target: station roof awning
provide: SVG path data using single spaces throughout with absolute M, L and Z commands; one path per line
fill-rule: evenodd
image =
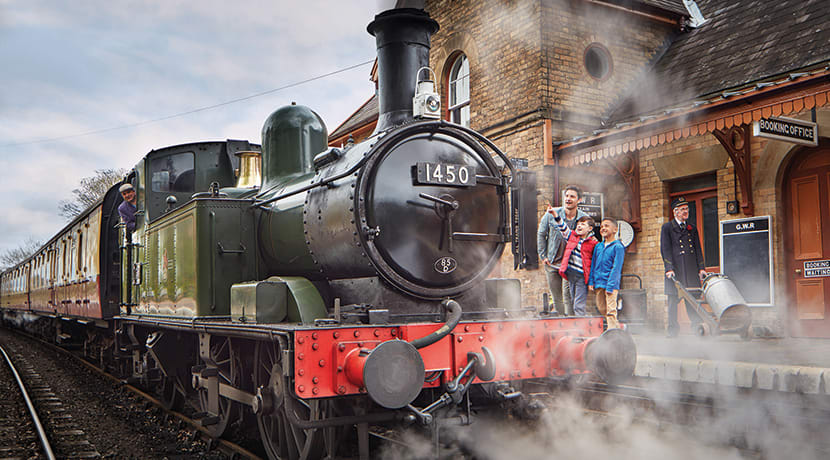
M 795 114 L 818 107 L 826 106 L 830 100 L 830 64 L 809 71 L 790 74 L 779 79 L 757 83 L 739 90 L 721 93 L 710 98 L 692 101 L 629 121 L 617 124 L 607 129 L 595 130 L 591 135 L 578 137 L 560 143 L 552 150 L 552 155 L 559 157 L 559 164 L 567 168 L 618 155 L 625 152 L 635 151 L 675 141 L 683 138 L 705 134 L 743 124 L 747 125 L 764 118 Z M 553 157 L 546 159 L 546 163 L 553 163 Z

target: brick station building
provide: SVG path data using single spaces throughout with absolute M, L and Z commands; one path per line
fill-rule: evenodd
M 669 202 L 679 195 L 691 202 L 709 272 L 722 271 L 720 251 L 733 272 L 743 265 L 750 271 L 768 266 L 769 283 L 742 289 L 752 305 L 753 323 L 779 335 L 830 337 L 830 277 L 821 264 L 830 260 L 830 96 L 830 10 L 823 0 L 699 0 L 688 9 L 682 0 L 433 0 L 422 5 L 442 27 L 432 38 L 431 67 L 436 72 L 446 119 L 467 125 L 489 137 L 511 158 L 519 159 L 537 174 L 539 190 L 538 212 L 541 216 L 544 198 L 558 204 L 561 189 L 571 183 L 602 198 L 603 213 L 630 222 L 635 236 L 627 251 L 624 273 L 639 275 L 648 294 L 648 324 L 656 329 L 665 328 L 666 312 L 659 238 L 660 226 L 671 218 Z M 753 123 L 781 116 L 817 123 L 816 147 L 753 135 Z M 771 249 L 750 245 L 721 248 L 720 228 L 726 220 L 769 217 Z M 331 145 L 342 145 L 350 136 L 357 142 L 371 133 L 378 113 L 374 95 L 329 136 Z M 493 276 L 521 278 L 525 303 L 536 306 L 547 287 L 542 269 L 513 271 L 512 255 L 507 251 Z

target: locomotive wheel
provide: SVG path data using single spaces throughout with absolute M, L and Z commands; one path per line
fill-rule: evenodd
M 258 412 L 257 419 L 261 440 L 270 459 L 313 459 L 322 458 L 325 446 L 330 452 L 335 448 L 322 440 L 328 441 L 331 436 L 323 436 L 323 429 L 313 429 L 305 430 L 292 426 L 288 419 L 288 411 L 300 420 L 319 420 L 328 416 L 330 404 L 319 400 L 302 401 L 292 396 L 293 391 L 287 387 L 287 381 L 282 372 L 281 355 L 278 345 L 257 341 L 254 362 L 254 387 L 270 401 L 269 407 Z
M 168 410 L 179 410 L 184 407 L 185 397 L 181 390 L 179 389 L 174 380 L 166 376 L 162 376 L 161 380 L 158 384 L 156 390 L 157 395 L 164 408 Z
M 226 337 L 211 336 L 210 359 L 215 363 L 219 373 L 220 382 L 232 386 L 238 387 L 241 382 L 241 372 L 240 359 L 231 339 Z M 217 422 L 204 426 L 213 438 L 218 438 L 224 433 L 230 421 L 232 421 L 239 412 L 239 405 L 232 400 L 219 396 L 219 414 L 213 414 L 219 417 Z M 208 393 L 206 389 L 200 388 L 198 392 L 201 411 L 208 412 L 209 406 Z

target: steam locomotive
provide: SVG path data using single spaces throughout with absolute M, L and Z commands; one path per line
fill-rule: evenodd
M 134 186 L 138 197 L 135 232 L 128 232 L 118 216 L 118 185 L 45 244 L 36 254 L 1 275 L 0 307 L 7 322 L 29 319 L 27 326 L 60 342 L 82 344 L 88 356 L 124 376 L 154 388 L 168 407 L 198 400 L 197 419 L 216 437 L 245 413 L 255 414 L 260 437 L 270 458 L 335 457 L 345 443 L 357 444 L 361 457 L 368 457 L 369 425 L 433 425 L 443 418 L 472 423 L 472 407 L 494 403 L 521 405 L 525 383 L 592 373 L 609 382 L 631 375 L 636 357 L 632 339 L 622 330 L 603 331 L 602 318 L 549 316 L 521 304 L 518 280 L 486 279 L 517 229 L 520 194 L 510 197 L 515 170 L 494 143 L 473 130 L 437 119 L 439 100 L 427 80 L 414 83 L 428 63 L 429 39 L 439 25 L 420 9 L 396 9 L 379 14 L 367 29 L 378 41 L 379 119 L 375 132 L 363 142 L 328 149 L 326 127 L 316 112 L 297 104 L 278 109 L 264 122 L 261 147 L 246 141 L 206 142 L 173 146 L 149 152 L 123 181 Z

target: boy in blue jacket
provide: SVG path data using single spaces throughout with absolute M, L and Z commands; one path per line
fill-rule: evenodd
M 589 291 L 596 291 L 596 302 L 598 310 L 605 316 L 608 329 L 621 328 L 617 319 L 617 297 L 620 286 L 621 273 L 624 260 L 625 249 L 621 242 L 616 239 L 617 224 L 614 218 L 606 217 L 601 221 L 600 231 L 603 241 L 594 248 L 588 285 Z

